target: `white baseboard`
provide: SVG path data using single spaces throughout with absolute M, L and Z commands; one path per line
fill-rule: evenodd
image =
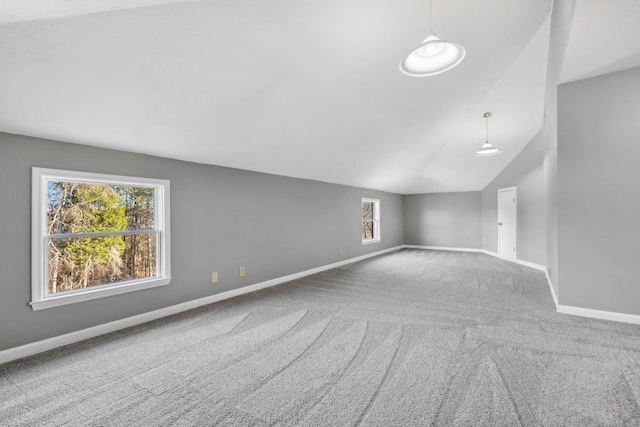
M 554 305 L 558 312 L 558 301 L 556 293 L 553 287 L 551 279 L 548 273 L 548 270 L 545 266 L 527 261 L 517 259 L 513 260 L 502 257 L 500 257 L 497 253 L 486 250 L 481 250 L 481 252 L 504 260 L 514 262 L 518 264 L 532 268 L 544 272 L 550 291 Z
M 274 279 L 213 295 L 164 308 L 114 321 L 62 335 L 0 351 L 0 364 L 46 351 L 101 335 L 130 327 L 199 307 L 245 294 L 321 272 L 401 249 L 401 246 L 395 247 L 356 257 Z
M 414 249 L 438 250 L 445 251 L 473 252 L 487 252 L 482 249 L 472 248 L 445 247 L 435 246 L 411 245 L 402 245 L 401 248 Z
M 552 281 L 548 273 L 548 270 L 545 269 L 545 273 L 549 287 L 553 300 L 556 310 L 557 312 L 558 310 L 559 304 L 557 295 L 553 286 Z
M 603 311 L 559 304 L 547 270 L 544 266 L 521 260 L 512 260 L 501 257 L 496 253 L 482 249 L 408 245 L 402 245 L 304 271 L 244 287 L 145 313 L 118 320 L 28 344 L 0 351 L 0 364 L 39 353 L 101 335 L 130 327 L 199 307 L 245 294 L 338 267 L 401 249 L 419 249 L 470 252 L 482 253 L 539 270 L 544 271 L 557 312 L 577 316 L 615 321 L 634 324 L 640 324 L 640 316 L 629 314 Z
M 584 317 L 600 319 L 640 325 L 640 315 L 635 315 L 615 312 L 611 312 L 584 308 L 574 306 L 560 305 L 557 306 L 557 311 L 560 313 Z
M 421 249 L 451 251 L 471 252 L 482 253 L 522 265 L 546 272 L 546 268 L 544 266 L 526 261 L 517 259 L 511 259 L 500 257 L 497 253 L 489 251 L 484 249 L 472 248 L 441 247 L 437 246 L 430 246 L 408 245 L 402 245 L 402 248 Z
M 473 252 L 483 253 L 492 256 L 536 269 L 544 272 L 547 280 L 552 298 L 557 312 L 559 313 L 591 318 L 615 321 L 634 324 L 640 324 L 640 315 L 635 315 L 622 313 L 597 310 L 559 304 L 557 295 L 552 284 L 551 279 L 545 266 L 517 259 L 515 260 L 500 257 L 497 253 L 482 249 L 470 248 L 458 248 L 429 246 L 407 245 L 402 245 L 402 248 L 454 251 Z

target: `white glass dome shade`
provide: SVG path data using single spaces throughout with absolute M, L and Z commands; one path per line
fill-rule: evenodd
M 463 46 L 457 43 L 441 40 L 434 33 L 430 31 L 423 43 L 406 56 L 400 64 L 400 69 L 405 75 L 420 77 L 432 76 L 446 71 L 456 66 L 464 59 L 466 52 Z
M 488 120 L 491 116 L 491 112 L 486 112 L 483 116 L 486 122 L 486 141 L 479 150 L 474 153 L 474 156 L 490 156 L 500 154 L 502 151 L 496 148 L 488 142 Z
M 496 155 L 501 153 L 501 150 L 498 149 L 494 147 L 488 142 L 486 142 L 475 154 L 474 152 L 474 156 L 487 156 Z

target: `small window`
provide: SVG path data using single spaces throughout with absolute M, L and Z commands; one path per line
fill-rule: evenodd
M 169 217 L 169 181 L 39 168 L 33 168 L 32 197 L 32 309 L 37 310 L 164 285 L 170 283 Z
M 376 199 L 370 199 L 362 198 L 362 243 L 365 244 L 379 242 L 380 240 L 380 200 Z

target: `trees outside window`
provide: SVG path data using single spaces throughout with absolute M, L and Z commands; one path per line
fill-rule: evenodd
M 169 283 L 169 236 L 168 207 L 169 181 L 33 168 L 33 225 L 34 247 L 33 251 L 32 308 L 40 309 Z

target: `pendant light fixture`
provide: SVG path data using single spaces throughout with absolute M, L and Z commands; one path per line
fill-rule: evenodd
M 425 40 L 400 63 L 400 70 L 406 75 L 418 77 L 432 76 L 446 71 L 458 65 L 463 59 L 466 52 L 463 46 L 457 43 L 440 40 L 435 34 L 432 29 L 432 15 L 431 0 L 430 0 L 429 23 L 429 31 Z
M 486 141 L 478 151 L 473 156 L 488 156 L 500 154 L 502 151 L 496 148 L 491 144 L 489 143 L 488 138 L 488 120 L 491 116 L 491 112 L 486 112 L 483 116 L 486 120 Z

